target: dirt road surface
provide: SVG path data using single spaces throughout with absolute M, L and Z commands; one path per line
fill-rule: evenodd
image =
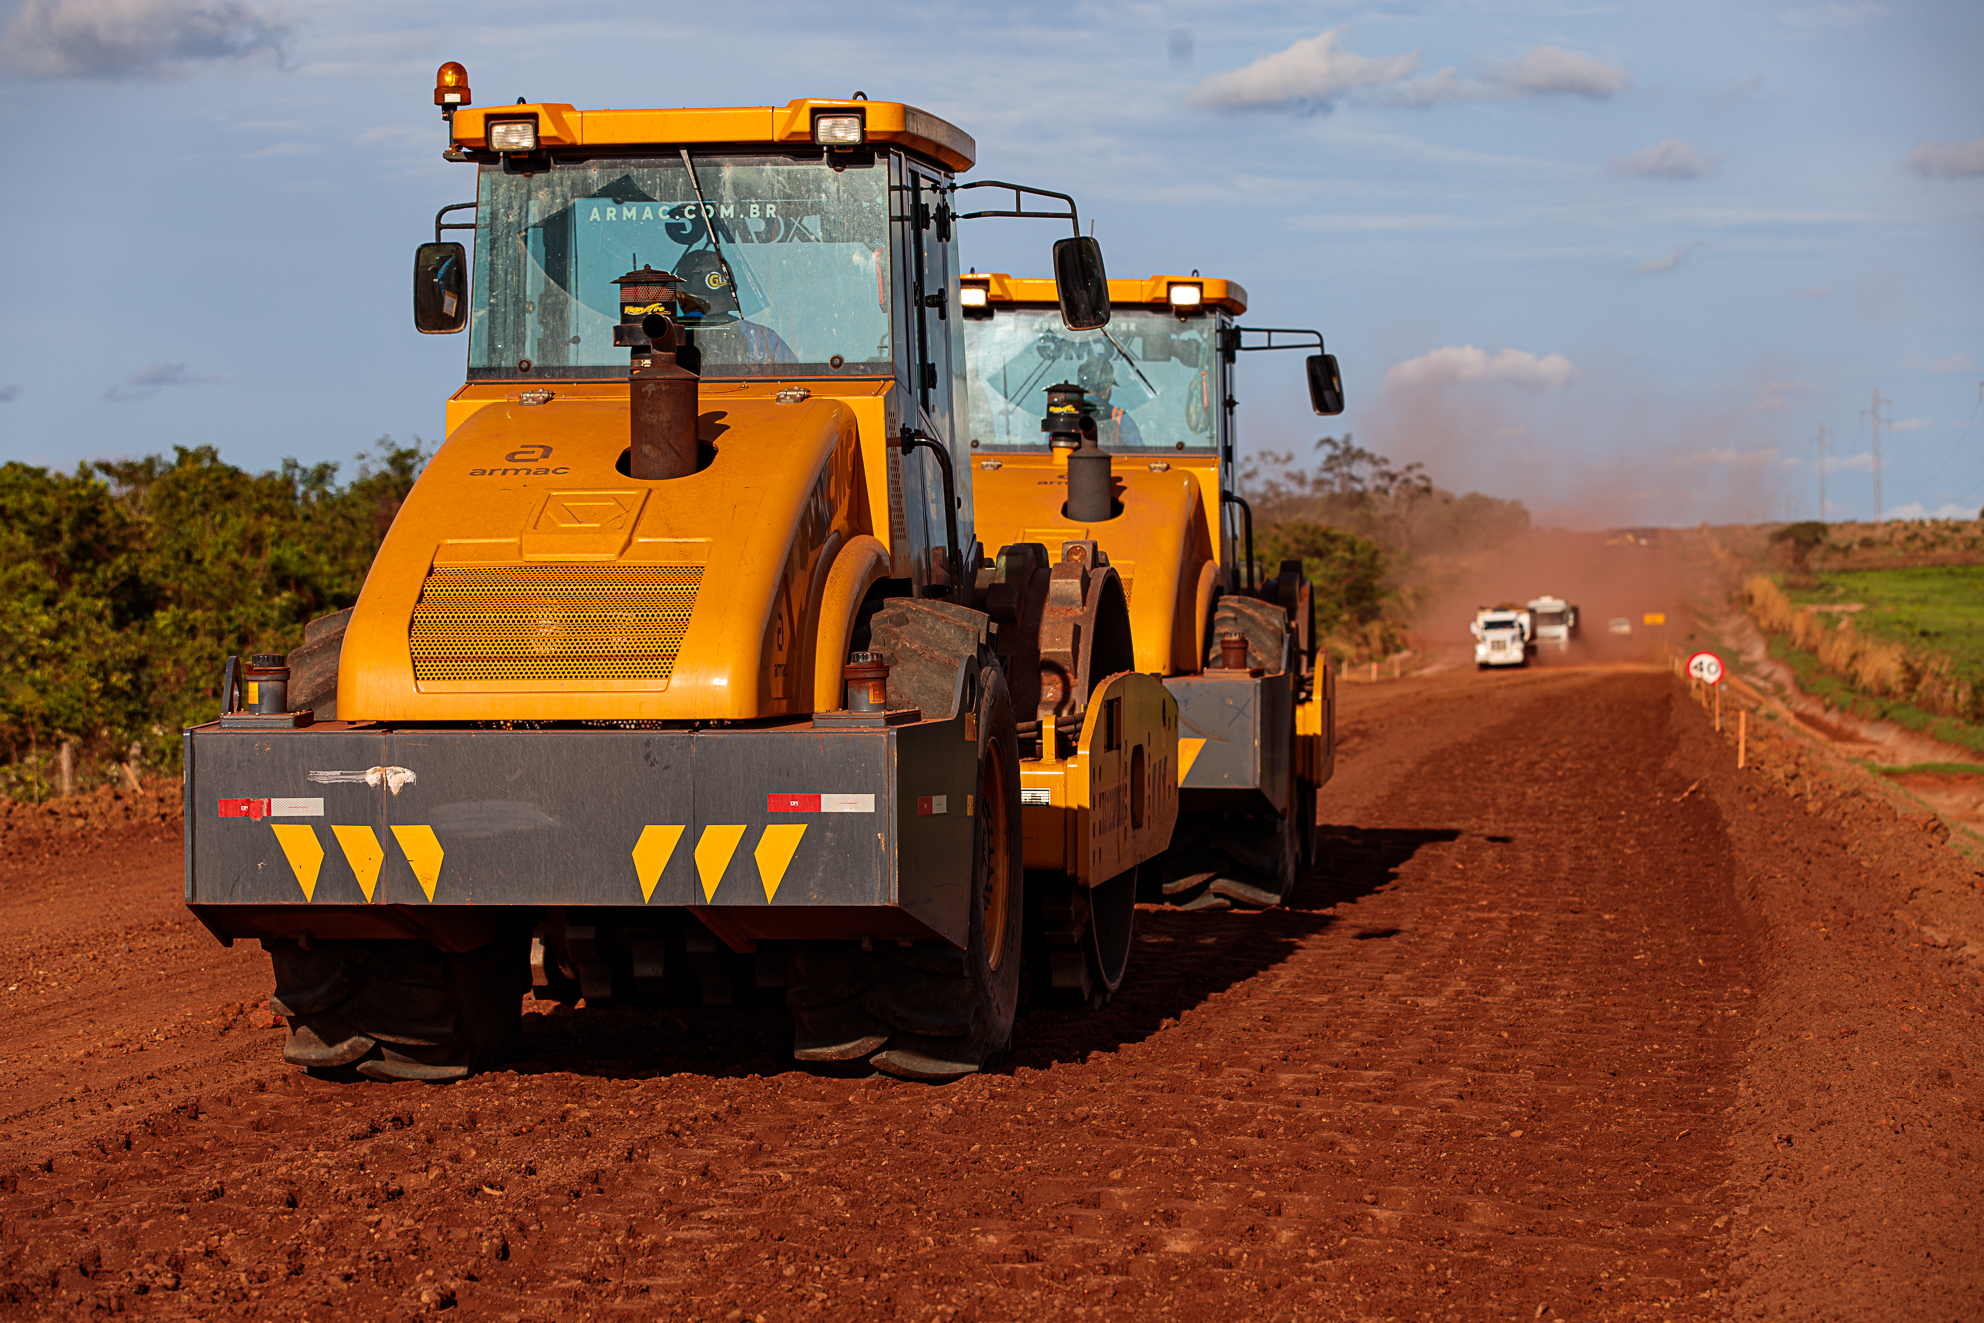
M 1125 991 L 1101 1013 L 1025 1015 L 1008 1069 L 943 1087 L 817 1077 L 791 1068 L 781 1010 L 535 1012 L 509 1069 L 450 1086 L 320 1084 L 282 1067 L 264 954 L 218 947 L 179 907 L 178 835 L 157 827 L 12 845 L 0 875 L 0 1115 L 0 1312 L 12 1316 L 568 1319 L 1379 1319 L 1974 1318 L 1984 1315 L 1984 1111 L 1977 961 L 1915 911 L 1929 878 L 1949 905 L 1966 905 L 1975 880 L 1929 830 L 1816 783 L 1787 741 L 1758 738 L 1749 770 L 1666 672 L 1620 666 L 1435 677 L 1347 689 L 1339 771 L 1322 804 L 1324 859 L 1283 911 L 1182 914 L 1145 909 Z

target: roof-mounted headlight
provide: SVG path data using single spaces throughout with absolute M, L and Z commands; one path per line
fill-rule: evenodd
M 1198 284 L 1173 283 L 1168 286 L 1167 295 L 1169 305 L 1174 309 L 1197 309 L 1203 305 L 1203 287 Z
M 533 118 L 493 121 L 487 124 L 487 139 L 490 149 L 503 153 L 527 153 L 535 150 L 537 146 L 537 119 Z
M 858 113 L 822 113 L 815 117 L 813 127 L 813 138 L 816 144 L 831 147 L 849 147 L 861 145 L 864 140 L 864 117 Z
M 966 318 L 989 319 L 993 314 L 989 296 L 989 285 L 986 281 L 967 281 L 961 283 L 959 289 L 959 302 L 961 311 Z

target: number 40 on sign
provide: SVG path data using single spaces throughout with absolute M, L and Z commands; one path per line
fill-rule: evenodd
M 1690 676 L 1709 685 L 1718 685 L 1723 677 L 1723 665 L 1717 655 L 1711 652 L 1703 651 L 1692 654 L 1687 663 L 1687 671 Z

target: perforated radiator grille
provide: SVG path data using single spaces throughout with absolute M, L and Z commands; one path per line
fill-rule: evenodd
M 416 681 L 568 679 L 668 679 L 688 625 L 700 586 L 702 566 L 541 565 L 468 567 L 432 566 L 410 622 L 410 645 Z

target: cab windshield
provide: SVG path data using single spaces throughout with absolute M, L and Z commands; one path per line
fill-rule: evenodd
M 707 206 L 702 206 L 681 159 L 642 158 L 561 163 L 529 176 L 485 166 L 480 175 L 470 347 L 470 376 L 615 376 L 627 372 L 629 352 L 612 344 L 620 307 L 615 279 L 642 265 L 673 272 L 692 299 L 682 323 L 702 355 L 703 376 L 887 375 L 893 371 L 890 337 L 888 169 L 883 157 L 833 170 L 817 158 L 696 156 L 695 167 Z M 718 246 L 738 285 L 728 287 Z
M 1216 321 L 1208 316 L 1182 321 L 1171 313 L 1117 309 L 1107 327 L 1093 331 L 1069 331 L 1055 308 L 998 308 L 992 318 L 965 320 L 970 433 L 976 445 L 1046 449 L 1047 439 L 1039 426 L 1046 413 L 1046 388 L 1065 381 L 1083 386 L 1096 413 L 1099 443 L 1106 449 L 1211 449 L 1214 445 L 1218 392 L 1214 381 Z

